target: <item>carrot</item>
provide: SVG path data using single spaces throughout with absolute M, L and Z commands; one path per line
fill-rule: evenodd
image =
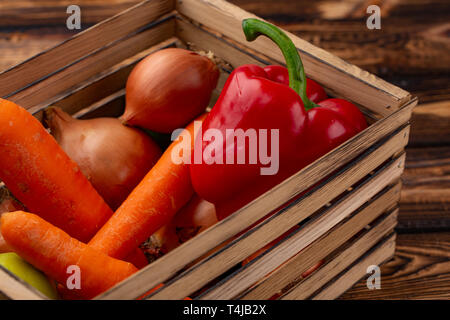
M 0 191 L 0 218 L 3 213 L 15 211 L 20 210 L 25 210 L 24 206 L 11 196 L 7 189 L 5 188 L 1 188 Z M 7 244 L 5 241 L 3 237 L 0 232 L 0 253 L 4 253 L 11 252 L 12 250 Z
M 148 259 L 147 259 L 145 254 L 140 248 L 136 248 L 131 254 L 127 256 L 124 260 L 131 263 L 139 269 L 143 268 L 148 265 Z
M 190 178 L 189 165 L 185 163 L 176 164 L 172 159 L 172 152 L 178 150 L 180 143 L 186 143 L 186 139 L 191 138 L 191 151 L 194 145 L 194 121 L 181 133 L 182 137 L 171 144 L 158 161 L 113 215 L 92 239 L 89 243 L 92 247 L 115 258 L 122 259 L 128 255 L 140 244 L 161 227 L 169 223 L 177 211 L 189 201 L 194 193 Z M 206 115 L 202 115 L 197 121 L 202 121 Z
M 80 270 L 80 289 L 73 289 L 76 295 L 88 299 L 93 298 L 137 271 L 136 267 L 129 263 L 112 258 L 71 237 L 66 233 L 36 215 L 21 211 L 17 211 L 3 214 L 1 218 L 1 232 L 7 242 L 16 252 L 30 263 L 60 283 L 65 284 L 71 275 L 68 271 L 69 266 L 78 266 Z
M 145 244 L 145 248 L 148 254 L 152 255 L 156 258 L 160 255 L 169 252 L 183 243 L 194 237 L 216 223 L 218 221 L 216 216 L 215 205 L 201 198 L 195 193 L 187 204 L 177 212 L 171 222 L 156 231 Z
M 140 269 L 148 265 L 148 261 L 143 251 L 138 248 L 130 255 L 124 261 L 131 263 L 136 267 Z M 76 291 L 77 290 L 69 289 L 64 285 L 58 282 L 57 286 L 57 290 L 60 296 L 64 300 L 81 300 L 84 298 L 78 294 Z
M 70 159 L 37 119 L 24 109 L 9 101 L 0 98 L 0 178 L 19 201 L 23 203 L 28 209 L 66 232 L 80 241 L 88 241 L 95 233 L 109 218 L 113 212 L 107 205 L 80 170 L 77 164 Z
M 164 286 L 164 285 L 165 284 L 161 283 L 159 284 L 145 293 L 138 297 L 137 300 L 142 300 L 146 298 L 147 296 Z

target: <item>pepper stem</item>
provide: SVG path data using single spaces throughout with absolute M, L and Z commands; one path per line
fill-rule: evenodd
M 292 41 L 285 33 L 275 26 L 266 22 L 254 18 L 250 18 L 243 20 L 242 25 L 243 30 L 246 37 L 247 41 L 253 41 L 261 35 L 264 35 L 276 43 L 280 49 L 285 59 L 289 77 L 289 86 L 297 93 L 298 93 L 302 100 L 306 110 L 318 106 L 308 98 L 306 92 L 306 77 L 303 65 L 297 49 Z

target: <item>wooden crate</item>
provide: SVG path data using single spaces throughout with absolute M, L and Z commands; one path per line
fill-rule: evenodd
M 366 275 L 368 265 L 379 265 L 393 256 L 401 176 L 405 159 L 404 148 L 408 141 L 410 115 L 417 102 L 409 93 L 374 76 L 289 33 L 300 53 L 308 76 L 322 84 L 330 95 L 351 100 L 361 108 L 370 124 L 368 128 L 235 213 L 151 264 L 97 298 L 102 299 L 182 299 L 187 296 L 202 299 L 268 299 L 278 293 L 280 299 L 334 299 Z M 212 52 L 224 61 L 216 97 L 232 68 L 249 63 L 263 65 L 284 63 L 281 53 L 271 41 L 261 38 L 253 42 L 246 42 L 241 27 L 242 19 L 255 16 L 221 0 L 148 0 L 141 3 L 0 74 L 0 95 L 26 108 L 39 119 L 47 106 L 56 105 L 81 118 L 121 115 L 124 107 L 124 88 L 128 74 L 136 63 L 152 52 L 169 47 L 184 47 Z M 0 267 L 0 290 L 4 296 L 14 299 L 42 299 L 42 295 Z M 298 228 L 264 254 L 242 268 L 241 261 L 295 226 L 301 224 Z M 322 258 L 326 262 L 309 277 L 302 279 L 300 275 Z M 276 212 L 245 233 L 237 235 L 271 212 Z M 164 287 L 149 295 L 144 294 L 163 281 Z

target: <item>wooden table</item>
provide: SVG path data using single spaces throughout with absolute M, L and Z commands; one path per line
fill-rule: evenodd
M 333 0 L 230 0 L 234 3 L 367 70 L 419 96 L 420 105 L 415 109 L 412 120 L 412 129 L 404 176 L 399 218 L 396 257 L 382 267 L 381 290 L 368 290 L 363 280 L 340 298 L 345 299 L 450 299 L 450 85 L 450 2 L 446 0 L 393 0 L 381 1 L 347 0 L 343 1 Z M 135 4 L 139 0 L 37 0 L 31 1 L 1 0 L 0 5 L 0 70 L 3 70 L 52 46 L 80 31 L 69 31 L 66 27 L 67 5 L 78 4 L 82 11 L 82 30 Z M 369 30 L 366 26 L 366 9 L 371 3 L 381 6 L 381 30 Z

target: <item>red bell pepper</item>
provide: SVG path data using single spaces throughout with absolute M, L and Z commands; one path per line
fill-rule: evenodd
M 276 43 L 280 48 L 286 61 L 287 69 L 279 66 L 269 66 L 264 68 L 254 65 L 244 65 L 235 69 L 230 75 L 217 102 L 203 123 L 202 132 L 198 137 L 196 143 L 202 154 L 201 162 L 194 160 L 190 167 L 193 187 L 200 196 L 216 205 L 218 218 L 222 219 L 276 185 L 368 126 L 365 118 L 355 105 L 343 99 L 327 99 L 323 88 L 315 82 L 307 81 L 301 60 L 295 45 L 281 30 L 270 24 L 256 19 L 245 19 L 243 23 L 243 29 L 248 41 L 252 41 L 261 35 L 265 35 Z M 278 128 L 279 146 L 278 151 L 279 169 L 275 175 L 261 175 L 261 168 L 268 167 L 267 163 L 251 163 L 249 153 L 249 143 L 243 148 L 226 142 L 226 138 L 231 136 L 230 129 L 242 129 L 245 133 L 249 129 L 265 129 L 271 133 Z M 205 136 L 209 129 L 217 129 L 224 137 L 222 147 L 223 155 L 221 164 L 215 152 L 207 152 L 214 144 L 221 143 Z M 268 140 L 267 150 L 276 151 L 275 142 L 270 140 L 271 134 L 267 133 L 267 137 L 264 142 L 260 135 L 259 147 Z M 226 158 L 231 153 L 235 159 L 243 155 L 247 162 L 241 164 L 229 164 Z

